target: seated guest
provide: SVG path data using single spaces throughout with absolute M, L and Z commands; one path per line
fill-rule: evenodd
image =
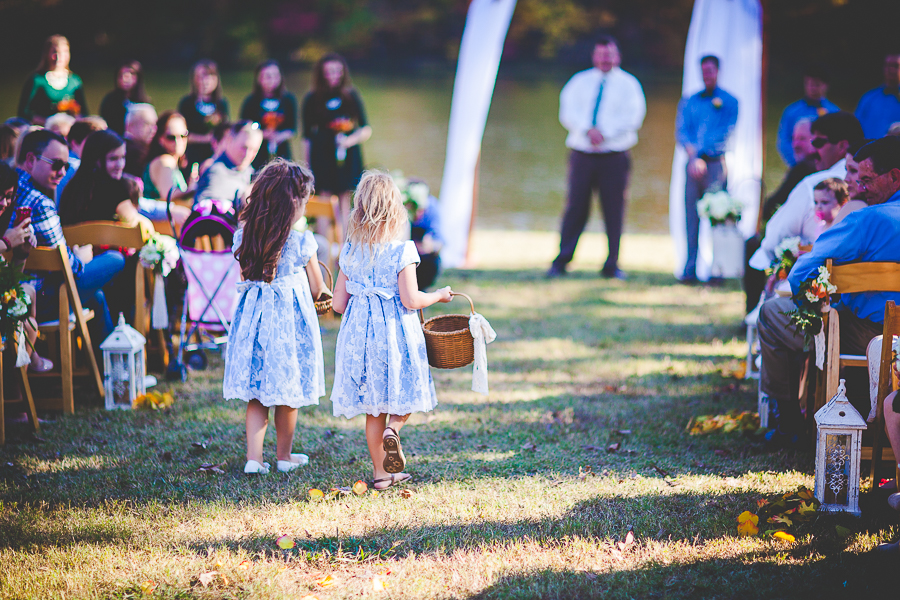
M 195 199 L 195 209 L 201 201 L 231 202 L 236 210 L 249 187 L 254 170 L 251 165 L 257 154 L 263 139 L 263 135 L 257 123 L 248 121 L 239 121 L 234 123 L 223 141 L 224 150 L 221 155 L 200 178 Z
M 115 88 L 104 97 L 101 103 L 99 111 L 101 116 L 106 120 L 110 128 L 120 135 L 124 134 L 126 116 L 131 107 L 137 103 L 149 103 L 149 98 L 144 89 L 143 75 L 141 63 L 134 60 L 129 60 L 122 63 L 116 73 Z
M 11 126 L 3 123 L 0 127 L 0 161 L 10 166 L 14 166 L 15 149 L 17 140 L 19 135 L 18 130 Z
M 766 225 L 773 215 L 786 201 L 789 195 L 801 180 L 817 171 L 814 164 L 816 151 L 811 144 L 811 119 L 804 118 L 797 121 L 794 126 L 791 145 L 795 163 L 790 169 L 779 187 L 765 202 L 762 208 L 762 229 L 745 242 L 745 257 L 744 288 L 746 296 L 746 312 L 750 313 L 756 306 L 765 286 L 766 276 L 764 269 L 757 269 L 749 266 L 749 260 L 759 248 Z
M 66 243 L 62 230 L 53 195 L 68 165 L 68 146 L 62 137 L 45 130 L 29 132 L 22 141 L 18 161 L 21 165 L 15 208 L 30 208 L 37 245 L 55 247 Z M 95 310 L 101 317 L 105 335 L 112 331 L 113 324 L 102 290 L 124 267 L 124 257 L 118 252 L 110 251 L 94 257 L 91 246 L 67 247 L 71 267 L 79 294 L 85 305 Z M 58 286 L 36 279 L 38 315 L 50 318 L 56 313 Z
M 406 203 L 410 218 L 410 238 L 415 244 L 421 261 L 415 270 L 419 289 L 423 291 L 431 287 L 439 274 L 441 265 L 440 252 L 443 246 L 443 241 L 439 232 L 439 213 L 438 200 L 430 194 L 430 189 L 424 181 L 416 179 L 409 179 L 409 189 L 413 190 L 414 186 L 418 186 L 420 191 L 416 198 L 411 191 L 410 198 Z
M 863 139 L 862 130 L 854 115 L 842 111 L 828 114 L 815 120 L 811 126 L 813 137 L 812 144 L 816 151 L 813 158 L 817 172 L 804 178 L 790 193 L 786 202 L 772 217 L 766 227 L 766 233 L 758 249 L 750 259 L 749 266 L 761 271 L 771 266 L 775 256 L 774 251 L 785 238 L 800 237 L 803 245 L 811 244 L 818 232 L 818 222 L 814 211 L 813 188 L 821 181 L 828 178 L 844 178 L 846 174 L 846 164 L 845 157 L 849 149 Z
M 814 276 L 827 259 L 833 259 L 836 264 L 864 261 L 900 262 L 900 244 L 895 243 L 900 237 L 900 139 L 889 137 L 874 141 L 862 147 L 854 157 L 859 164 L 859 184 L 866 192 L 869 206 L 849 215 L 841 223 L 823 232 L 810 252 L 799 257 L 788 278 L 792 292 L 796 294 L 802 282 Z M 806 355 L 803 335 L 795 332 L 786 313 L 795 308 L 791 298 L 776 297 L 763 302 L 758 321 L 758 327 L 762 358 L 760 389 L 775 405 L 777 418 L 776 429 L 771 434 L 772 441 L 782 443 L 796 442 L 803 428 L 798 395 L 801 364 Z M 900 303 L 900 294 L 893 293 L 842 294 L 838 308 L 840 316 L 840 353 L 863 355 L 870 340 L 882 332 L 885 302 L 891 300 Z M 864 401 L 860 406 L 868 412 L 868 393 L 850 394 L 851 401 L 858 398 Z
M 19 250 L 26 250 L 35 245 L 34 229 L 31 227 L 31 218 L 25 218 L 13 227 L 7 227 L 13 218 L 13 201 L 16 196 L 18 180 L 18 175 L 15 169 L 5 163 L 0 163 L 0 252 L 6 252 L 12 249 L 14 259 L 19 254 Z M 36 303 L 34 287 L 27 283 L 23 283 L 23 289 L 28 294 L 32 301 L 30 308 L 30 318 L 25 321 L 24 330 L 31 351 L 30 355 L 31 359 L 29 369 L 35 372 L 49 372 L 53 367 L 53 362 L 42 357 L 34 349 L 38 333 L 37 324 L 34 319 Z
M 900 53 L 894 52 L 885 56 L 883 71 L 884 85 L 869 91 L 862 96 L 854 113 L 861 123 L 866 137 L 871 139 L 885 136 L 892 125 L 900 120 Z
M 152 225 L 146 218 L 139 214 L 137 206 L 131 200 L 131 190 L 123 178 L 125 159 L 125 141 L 111 129 L 93 133 L 86 139 L 81 165 L 62 195 L 58 215 L 63 226 L 71 225 L 88 221 L 119 221 L 127 225 L 142 224 L 152 231 Z
M 158 116 L 155 109 L 152 105 L 144 103 L 131 104 L 125 118 L 125 130 L 124 137 L 126 144 L 126 160 L 125 173 L 141 179 L 146 169 L 151 144 L 157 131 L 157 124 Z
M 56 190 L 56 200 L 58 204 L 65 187 L 75 174 L 81 162 L 80 158 L 85 141 L 90 134 L 96 131 L 101 131 L 107 128 L 105 121 L 101 118 L 96 116 L 90 116 L 78 120 L 72 127 L 66 137 L 69 148 L 69 165 L 65 175 Z
M 63 137 L 67 137 L 70 130 L 76 119 L 67 113 L 57 113 L 48 117 L 44 125 L 45 129 L 58 134 Z
M 177 112 L 168 110 L 163 112 L 158 119 L 156 133 L 151 142 L 148 165 L 142 176 L 144 185 L 144 197 L 151 199 L 167 199 L 171 196 L 172 200 L 184 200 L 192 198 L 196 188 L 197 174 L 192 169 L 190 181 L 186 181 L 182 171 L 188 164 L 185 155 L 188 137 L 187 125 L 183 116 Z
M 791 168 L 797 163 L 792 147 L 792 137 L 795 124 L 802 119 L 813 120 L 826 114 L 841 110 L 826 98 L 828 87 L 827 75 L 824 70 L 818 67 L 811 67 L 806 70 L 803 79 L 804 97 L 786 107 L 779 123 L 777 138 L 777 148 L 784 161 Z
M 845 159 L 846 163 L 846 174 L 844 180 L 847 187 L 849 201 L 843 205 L 832 223 L 832 226 L 840 222 L 849 214 L 868 206 L 866 199 L 867 195 L 865 191 L 860 189 L 858 178 L 859 165 L 854 158 L 854 154 L 864 145 L 869 141 L 864 139 L 860 144 L 851 147 Z
M 820 235 L 834 224 L 841 210 L 849 200 L 847 185 L 843 179 L 829 178 L 816 185 L 814 189 L 814 200 L 815 214 L 820 223 Z

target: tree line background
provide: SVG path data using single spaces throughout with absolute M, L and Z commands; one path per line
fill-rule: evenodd
M 112 0 L 0 0 L 0 23 L 4 24 L 0 45 L 0 65 L 20 71 L 36 64 L 43 38 L 56 32 L 66 35 L 72 43 L 74 68 L 109 66 L 125 58 L 136 58 L 152 68 L 183 67 L 202 57 L 214 58 L 226 68 L 247 67 L 268 56 L 290 64 L 307 65 L 331 49 L 344 53 L 357 68 L 395 71 L 397 67 L 454 66 L 469 0 L 154 0 L 147 2 Z M 504 53 L 504 65 L 587 64 L 592 34 L 601 31 L 617 35 L 630 68 L 677 71 L 681 66 L 693 0 L 519 0 Z M 896 25 L 900 20 L 900 3 L 896 0 L 767 0 L 772 74 L 794 73 L 809 61 L 830 65 L 836 76 L 870 81 L 880 78 L 880 60 L 886 50 L 900 46 Z

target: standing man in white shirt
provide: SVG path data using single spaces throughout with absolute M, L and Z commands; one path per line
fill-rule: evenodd
M 617 42 L 612 37 L 600 36 L 595 43 L 592 56 L 593 68 L 575 74 L 564 87 L 560 96 L 560 121 L 567 131 L 566 146 L 571 149 L 568 172 L 568 196 L 561 229 L 560 252 L 547 273 L 550 278 L 564 275 L 589 217 L 592 192 L 598 189 L 608 242 L 609 254 L 600 275 L 608 278 L 626 279 L 625 273 L 618 268 L 619 245 L 623 228 L 626 193 L 631 163 L 629 150 L 637 143 L 637 135 L 646 113 L 646 101 L 640 84 L 635 77 L 619 68 L 620 58 Z

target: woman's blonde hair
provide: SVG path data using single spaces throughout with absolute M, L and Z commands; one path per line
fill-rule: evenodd
M 354 207 L 350 215 L 347 231 L 347 237 L 351 243 L 365 244 L 371 248 L 375 245 L 398 239 L 402 232 L 407 219 L 407 214 L 403 205 L 401 192 L 389 174 L 379 171 L 365 171 L 354 194 Z

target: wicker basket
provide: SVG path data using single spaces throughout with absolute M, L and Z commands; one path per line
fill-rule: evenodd
M 320 299 L 314 301 L 315 308 L 318 316 L 324 316 L 330 312 L 332 308 L 333 296 L 328 296 L 320 295 Z M 328 276 L 328 289 L 332 290 L 334 281 L 332 272 L 325 263 L 319 261 L 319 263 L 324 269 Z
M 469 315 L 439 315 L 431 318 L 426 321 L 421 310 L 419 312 L 425 339 L 429 364 L 434 368 L 451 369 L 463 367 L 472 363 L 474 359 L 474 341 L 469 329 Z M 470 302 L 471 314 L 475 313 L 474 305 L 470 297 L 466 294 L 453 292 L 451 296 L 462 296 Z

